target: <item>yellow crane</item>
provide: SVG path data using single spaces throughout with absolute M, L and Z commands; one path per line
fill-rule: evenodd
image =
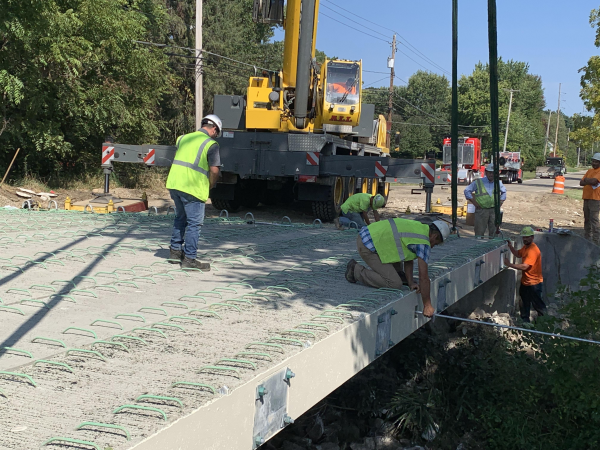
M 329 222 L 339 215 L 341 205 L 347 198 L 357 192 L 381 194 L 387 199 L 391 182 L 433 185 L 433 180 L 428 181 L 423 168 L 435 168 L 435 160 L 412 160 L 391 158 L 386 143 L 387 131 L 385 118 L 380 115 L 375 119 L 375 105 L 362 103 L 362 61 L 329 60 L 317 65 L 315 54 L 319 0 L 254 0 L 253 18 L 256 22 L 283 25 L 285 30 L 282 70 L 250 76 L 246 95 L 215 95 L 213 112 L 221 118 L 223 125 L 222 137 L 218 138 L 222 165 L 220 178 L 215 188 L 210 191 L 210 198 L 214 207 L 234 212 L 243 207 L 253 208 L 259 204 L 287 203 L 297 201 L 310 202 L 315 218 Z M 170 166 L 176 151 L 176 146 L 128 145 L 106 142 L 103 146 L 103 166 L 105 173 L 105 194 L 109 191 L 108 181 L 114 162 L 144 163 L 148 166 Z
M 254 20 L 258 22 L 283 25 L 285 32 L 283 67 L 280 72 L 250 78 L 247 94 L 246 129 L 292 132 L 330 133 L 351 139 L 354 127 L 359 125 L 361 114 L 362 80 L 362 61 L 336 60 L 326 60 L 322 65 L 318 65 L 315 58 L 319 0 L 288 0 L 285 17 L 283 13 L 285 6 L 282 0 L 255 0 L 254 11 Z M 385 119 L 380 115 L 375 146 L 389 153 L 385 145 L 387 133 Z

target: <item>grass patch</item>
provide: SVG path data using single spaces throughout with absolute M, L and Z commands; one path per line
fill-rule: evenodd
M 582 199 L 582 189 L 574 188 L 566 188 L 565 191 L 565 195 L 570 198 L 580 200 Z
M 522 175 L 522 179 L 524 180 L 528 180 L 536 178 L 535 177 L 535 172 L 527 172 L 523 171 Z

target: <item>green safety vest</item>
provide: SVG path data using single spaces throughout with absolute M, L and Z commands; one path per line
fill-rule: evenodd
M 416 254 L 408 249 L 408 245 L 415 244 L 426 245 L 430 246 L 429 235 L 429 226 L 414 220 L 402 219 L 397 218 L 379 221 L 368 226 L 368 229 L 379 257 L 384 264 L 405 261 L 411 261 L 416 259 Z
M 480 207 L 485 209 L 494 207 L 494 201 L 492 197 L 488 193 L 485 187 L 481 178 L 476 180 L 476 191 L 472 194 L 474 199 L 476 200 Z
M 167 179 L 166 188 L 171 189 L 178 190 L 189 194 L 204 202 L 208 199 L 210 186 L 209 175 L 209 169 L 207 156 L 209 148 L 216 142 L 203 132 L 197 131 L 179 137 L 177 141 L 177 150 Z
M 372 195 L 367 193 L 356 193 L 348 198 L 341 206 L 341 211 L 345 214 L 352 212 L 356 213 L 367 212 L 371 206 L 370 202 Z

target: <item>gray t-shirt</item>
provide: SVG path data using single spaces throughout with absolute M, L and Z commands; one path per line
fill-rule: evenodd
M 208 151 L 207 156 L 208 163 L 209 167 L 213 167 L 221 165 L 219 148 L 220 149 L 219 145 L 220 144 L 216 143 L 211 145 Z M 208 132 L 202 128 L 197 131 L 203 132 L 208 135 Z

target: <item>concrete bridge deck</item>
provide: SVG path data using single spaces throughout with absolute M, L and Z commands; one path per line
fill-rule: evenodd
M 0 372 L 0 399 L 0 449 L 34 449 L 55 436 L 95 443 L 101 449 L 251 449 L 281 429 L 382 354 L 427 321 L 414 312 L 423 306 L 416 292 L 368 288 L 347 283 L 343 275 L 348 258 L 358 258 L 355 246 L 356 231 L 339 232 L 330 226 L 250 225 L 240 219 L 209 219 L 203 228 L 200 255 L 212 261 L 212 272 L 184 271 L 166 262 L 173 216 L 140 214 L 101 215 L 67 212 L 0 211 L 0 348 Z M 498 274 L 506 247 L 503 242 L 459 238 L 433 249 L 430 267 L 433 300 L 441 311 Z M 117 425 L 127 430 L 87 425 L 75 429 L 85 422 Z M 68 448 L 57 441 L 47 448 Z

